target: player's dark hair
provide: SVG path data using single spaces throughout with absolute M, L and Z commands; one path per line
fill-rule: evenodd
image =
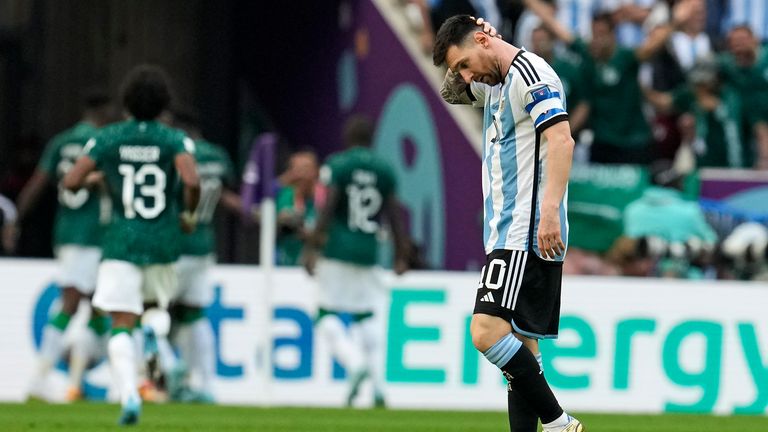
M 476 20 L 468 15 L 456 15 L 445 21 L 440 27 L 436 35 L 433 53 L 433 62 L 435 66 L 439 66 L 445 63 L 447 52 L 451 46 L 457 46 L 463 43 L 470 33 L 477 31 L 481 28 L 476 24 Z
M 133 117 L 139 120 L 152 120 L 158 117 L 170 104 L 171 96 L 169 81 L 165 72 L 159 67 L 151 65 L 141 65 L 132 69 L 124 80 L 121 93 L 124 106 Z
M 593 16 L 593 21 L 592 19 L 593 24 L 602 23 L 606 24 L 611 31 L 615 31 L 615 23 L 612 16 L 610 12 L 602 12 Z
M 348 147 L 358 146 L 369 147 L 373 140 L 374 128 L 373 122 L 368 117 L 359 114 L 355 114 L 348 119 L 345 125 L 343 133 L 343 138 L 345 146 Z

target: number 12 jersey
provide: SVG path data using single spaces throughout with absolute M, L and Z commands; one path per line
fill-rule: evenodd
M 372 150 L 364 147 L 353 147 L 341 153 L 331 156 L 321 170 L 321 181 L 327 185 L 336 189 L 339 198 L 328 233 L 328 239 L 323 252 L 324 257 L 361 265 L 370 266 L 376 264 L 378 252 L 376 236 L 380 228 L 381 214 L 386 202 L 396 190 L 396 183 L 393 169 L 385 160 L 374 154 Z

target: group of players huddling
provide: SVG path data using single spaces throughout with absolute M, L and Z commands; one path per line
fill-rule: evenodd
M 224 186 L 233 182 L 233 167 L 224 150 L 202 139 L 193 115 L 170 109 L 171 97 L 168 80 L 162 69 L 144 64 L 133 69 L 125 79 L 120 94 L 126 120 L 108 125 L 110 100 L 102 94 L 87 97 L 83 119 L 77 125 L 55 137 L 47 147 L 37 170 L 19 197 L 20 219 L 28 213 L 48 182 L 55 182 L 59 189 L 59 210 L 56 216 L 54 242 L 60 268 L 61 306 L 43 330 L 39 364 L 29 392 L 31 398 L 49 399 L 47 377 L 70 347 L 68 401 L 82 398 L 81 384 L 86 366 L 106 353 L 122 408 L 119 424 L 137 424 L 143 399 L 157 400 L 154 382 L 160 381 L 173 401 L 213 402 L 212 381 L 215 374 L 214 336 L 203 310 L 212 300 L 212 285 L 208 274 L 214 260 L 213 212 L 219 204 L 231 211 L 245 214 L 239 196 Z M 319 291 L 316 324 L 318 335 L 349 373 L 347 403 L 351 406 L 364 379 L 372 379 L 376 405 L 385 404 L 375 353 L 379 340 L 374 317 L 382 284 L 375 268 L 378 254 L 376 237 L 383 217 L 388 220 L 395 240 L 395 273 L 406 271 L 407 245 L 395 195 L 395 176 L 392 167 L 370 149 L 375 129 L 369 119 L 354 115 L 343 130 L 346 149 L 328 160 L 321 173 L 326 196 L 315 226 L 310 229 L 302 255 L 306 270 L 317 277 Z M 74 340 L 65 340 L 65 331 L 80 305 L 90 300 L 88 327 L 75 332 Z M 170 341 L 174 341 L 182 357 L 178 360 Z
M 58 184 L 59 206 L 55 220 L 54 245 L 60 268 L 57 282 L 61 289 L 61 307 L 45 327 L 41 343 L 39 364 L 29 392 L 31 397 L 49 399 L 47 377 L 70 345 L 68 400 L 82 398 L 81 382 L 86 365 L 106 352 L 122 405 L 121 424 L 137 423 L 141 405 L 139 376 L 150 378 L 145 355 L 157 366 L 171 400 L 209 402 L 213 400 L 211 384 L 215 370 L 214 336 L 203 310 L 212 300 L 212 286 L 208 280 L 208 271 L 214 261 L 213 212 L 223 193 L 231 198 L 221 201 L 237 211 L 238 197 L 223 186 L 233 181 L 233 167 L 225 151 L 203 139 L 191 114 L 170 111 L 171 93 L 167 77 L 160 68 L 144 65 L 134 68 L 125 79 L 121 92 L 125 121 L 109 124 L 110 99 L 104 94 L 91 94 L 85 101 L 84 117 L 78 124 L 56 136 L 46 148 L 35 174 L 18 198 L 22 216 L 28 212 L 49 180 Z M 86 328 L 78 331 L 71 344 L 63 337 L 72 317 L 89 298 L 93 307 Z M 149 379 L 143 384 L 145 398 L 157 398 Z M 181 355 L 179 360 L 168 340 L 173 322 L 174 340 Z

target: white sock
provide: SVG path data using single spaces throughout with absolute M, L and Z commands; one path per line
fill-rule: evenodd
M 108 351 L 110 364 L 120 393 L 121 402 L 124 406 L 130 399 L 139 400 L 137 384 L 137 358 L 136 347 L 133 339 L 126 333 L 118 333 L 110 338 L 108 345 Z
M 201 391 L 208 393 L 212 393 L 212 385 L 215 374 L 215 366 L 216 362 L 215 353 L 215 340 L 213 331 L 209 322 L 207 319 L 198 319 L 190 325 L 191 345 L 190 366 L 196 370 L 200 378 Z
M 563 414 L 555 420 L 549 423 L 542 424 L 543 428 L 543 432 L 558 432 L 570 422 L 571 418 L 567 413 L 563 412 Z
M 132 330 L 131 336 L 132 338 L 132 342 L 134 345 L 135 353 L 137 353 L 136 367 L 138 375 L 138 379 L 142 382 L 146 381 L 148 379 L 147 372 L 147 367 L 146 362 L 144 356 L 144 336 L 142 328 L 136 328 Z
M 161 368 L 163 372 L 168 373 L 174 370 L 177 363 L 176 356 L 171 346 L 166 337 L 157 337 L 158 356 Z
M 40 351 L 40 355 L 39 372 L 40 376 L 45 376 L 61 357 L 65 348 L 64 343 L 63 331 L 49 324 L 44 327 Z
M 173 344 L 178 347 L 182 361 L 190 370 L 194 367 L 193 365 L 195 353 L 194 352 L 194 343 L 192 331 L 192 324 L 179 324 L 173 339 Z
M 366 356 L 366 361 L 373 386 L 374 395 L 380 397 L 384 397 L 384 384 L 383 361 L 380 350 L 381 345 L 380 328 L 375 316 L 365 320 L 358 324 L 360 331 L 360 335 Z
M 81 331 L 73 341 L 70 355 L 69 366 L 69 384 L 71 388 L 80 388 L 85 370 L 89 361 L 98 350 L 99 338 L 89 327 Z
M 351 337 L 341 320 L 336 315 L 325 315 L 317 324 L 318 335 L 325 341 L 331 352 L 347 371 L 348 376 L 353 376 L 364 369 L 364 356 L 361 348 Z

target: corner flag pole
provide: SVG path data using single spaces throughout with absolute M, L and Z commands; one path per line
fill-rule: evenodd
M 274 180 L 275 161 L 274 157 L 277 138 L 276 134 L 267 133 L 257 136 L 251 147 L 248 161 L 244 170 L 241 191 L 244 217 L 249 218 L 253 207 L 258 204 L 260 217 L 260 264 L 262 276 L 262 287 L 255 292 L 259 293 L 256 303 L 258 306 L 255 319 L 257 326 L 256 362 L 262 405 L 270 405 L 272 393 L 272 336 L 271 329 L 273 314 L 272 297 L 276 231 L 276 214 Z

